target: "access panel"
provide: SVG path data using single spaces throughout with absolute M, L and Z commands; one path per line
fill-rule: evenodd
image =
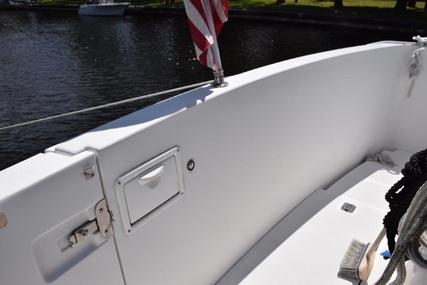
M 178 147 L 174 147 L 137 167 L 131 171 L 118 178 L 116 183 L 117 187 L 116 191 L 125 232 L 130 234 L 139 228 L 146 222 L 165 209 L 183 195 L 183 181 L 180 160 Z

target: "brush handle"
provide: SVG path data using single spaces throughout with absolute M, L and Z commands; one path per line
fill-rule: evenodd
M 386 233 L 386 229 L 384 227 L 376 238 L 375 240 L 371 245 L 367 253 L 367 256 L 371 256 L 377 249 L 379 245 L 384 237 Z

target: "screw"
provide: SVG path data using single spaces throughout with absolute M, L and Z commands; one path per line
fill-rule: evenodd
M 187 168 L 190 172 L 191 171 L 195 168 L 195 163 L 193 159 L 190 159 L 187 163 Z
M 93 166 L 89 166 L 91 167 L 88 167 L 83 170 L 83 174 L 87 180 L 88 179 L 93 178 L 95 175 L 95 167 Z

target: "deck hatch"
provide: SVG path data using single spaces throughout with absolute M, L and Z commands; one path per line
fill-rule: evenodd
M 143 224 L 147 220 L 153 217 L 179 198 L 183 193 L 183 188 L 182 173 L 179 152 L 176 146 L 137 167 L 133 170 L 118 178 L 117 183 L 117 195 L 119 202 L 120 212 L 126 232 L 129 234 Z

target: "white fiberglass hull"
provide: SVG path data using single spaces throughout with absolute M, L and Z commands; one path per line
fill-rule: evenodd
M 129 5 L 129 3 L 107 3 L 103 4 L 84 4 L 80 6 L 79 11 L 79 15 L 84 16 L 123 16 L 126 9 Z

